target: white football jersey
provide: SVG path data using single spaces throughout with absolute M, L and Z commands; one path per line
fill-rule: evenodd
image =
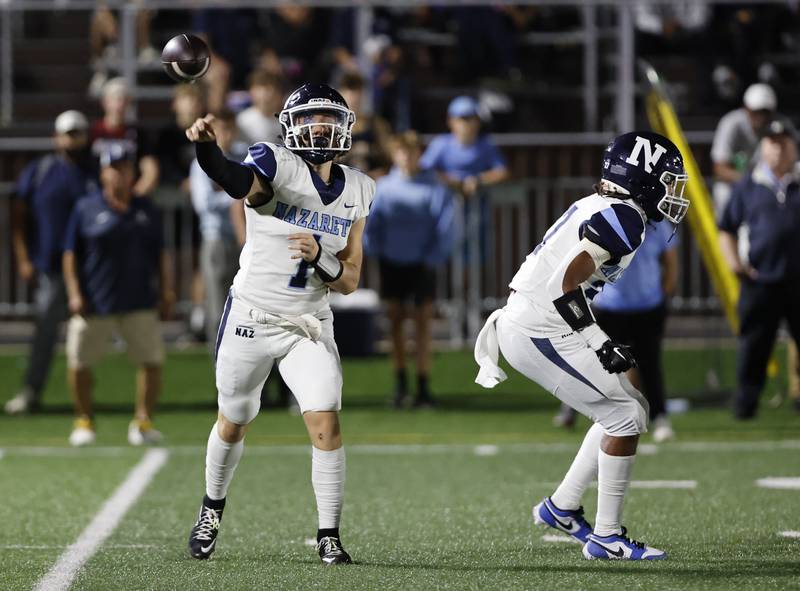
M 556 310 L 548 293 L 547 283 L 563 262 L 563 258 L 584 236 L 610 253 L 611 257 L 609 261 L 597 268 L 589 280 L 581 285 L 589 301 L 600 291 L 605 283 L 616 281 L 627 267 L 644 238 L 646 217 L 643 211 L 632 201 L 594 194 L 577 201 L 548 229 L 542 241 L 526 259 L 510 283 L 510 287 L 523 297 L 510 299 L 506 309 L 513 321 L 530 330 L 533 335 L 550 336 L 568 333 L 572 330 Z
M 252 145 L 244 162 L 270 181 L 275 193 L 270 202 L 260 207 L 251 207 L 245 202 L 246 224 L 246 241 L 240 257 L 240 268 L 233 282 L 234 295 L 252 306 L 272 313 L 295 315 L 318 312 L 328 308 L 328 287 L 304 260 L 290 258 L 297 251 L 290 251 L 288 235 L 299 232 L 311 232 L 327 251 L 337 253 L 344 249 L 353 223 L 368 215 L 376 183 L 364 173 L 343 165 L 333 164 L 330 182 L 327 186 L 304 160 L 283 146 L 262 142 Z

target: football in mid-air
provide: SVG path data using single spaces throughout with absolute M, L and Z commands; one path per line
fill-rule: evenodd
M 162 64 L 166 73 L 174 80 L 178 82 L 193 82 L 202 77 L 208 70 L 210 63 L 210 54 L 208 46 L 201 38 L 190 34 L 181 34 L 170 39 L 164 47 L 161 54 Z

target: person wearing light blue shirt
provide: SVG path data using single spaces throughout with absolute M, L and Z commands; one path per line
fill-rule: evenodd
M 243 211 L 235 212 L 232 208 L 237 207 L 241 210 L 242 204 L 234 200 L 205 174 L 195 159 L 190 166 L 190 189 L 193 208 L 198 217 L 201 237 L 200 258 L 200 267 L 203 279 L 205 298 L 205 325 L 207 344 L 213 350 L 217 330 L 227 294 L 238 268 L 238 257 L 240 248 L 232 218 L 239 212 L 243 218 Z M 233 156 L 238 152 L 234 139 L 237 132 L 235 115 L 228 111 L 224 111 L 216 115 L 214 126 L 217 142 L 223 151 Z
M 450 133 L 438 135 L 431 141 L 420 160 L 420 168 L 436 171 L 444 183 L 464 199 L 463 217 L 468 230 L 463 236 L 478 236 L 480 259 L 485 256 L 488 239 L 488 202 L 484 188 L 506 181 L 510 176 L 504 157 L 490 138 L 481 132 L 480 106 L 474 98 L 467 96 L 458 96 L 450 102 L 447 112 Z M 464 248 L 465 254 L 470 251 Z
M 628 371 L 627 375 L 633 385 L 644 394 L 649 403 L 654 441 L 659 442 L 674 438 L 674 432 L 667 416 L 661 356 L 667 309 L 667 297 L 673 294 L 676 288 L 678 275 L 677 240 L 673 235 L 674 227 L 670 222 L 665 221 L 647 226 L 644 240 L 630 265 L 616 282 L 607 284 L 592 300 L 592 308 L 598 324 L 613 341 L 630 345 L 638 367 Z M 557 424 L 569 424 L 570 418 L 574 417 L 574 411 L 564 407 L 556 420 Z
M 451 188 L 461 193 L 466 199 L 476 194 L 481 186 L 491 185 L 507 180 L 509 175 L 504 158 L 493 142 L 484 134 L 480 133 L 479 105 L 473 98 L 466 96 L 458 96 L 448 105 L 448 123 L 451 133 L 436 136 L 427 147 L 420 161 L 420 168 L 437 171 Z
M 389 174 L 379 180 L 364 237 L 364 248 L 368 255 L 378 258 L 380 262 L 381 294 L 386 303 L 392 329 L 392 359 L 396 380 L 394 405 L 398 407 L 404 406 L 408 393 L 406 378 L 403 321 L 406 315 L 405 300 L 413 299 L 416 326 L 417 388 L 416 406 L 431 406 L 433 402 L 429 387 L 431 336 L 430 328 L 436 284 L 435 268 L 447 260 L 453 245 L 455 227 L 454 220 L 454 200 L 451 192 L 432 171 L 421 170 L 419 166 L 420 146 L 415 132 L 407 132 L 392 140 L 392 155 L 395 166 Z
M 654 440 L 659 442 L 674 438 L 674 432 L 667 416 L 662 361 L 662 345 L 667 314 L 667 298 L 675 292 L 678 276 L 677 240 L 674 236 L 674 226 L 666 221 L 647 226 L 645 238 L 632 263 L 616 283 L 610 283 L 594 298 L 593 305 L 598 323 L 615 341 L 630 345 L 639 366 L 628 372 L 628 376 L 635 387 L 644 393 L 650 405 L 650 419 L 652 423 Z

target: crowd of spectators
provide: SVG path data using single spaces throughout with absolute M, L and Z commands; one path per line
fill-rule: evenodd
M 260 141 L 280 142 L 281 129 L 276 117 L 289 90 L 307 80 L 332 80 L 356 114 L 352 149 L 342 161 L 379 179 L 373 214 L 366 233 L 366 251 L 381 262 L 381 290 L 389 315 L 395 383 L 394 405 L 404 406 L 410 395 L 406 373 L 404 319 L 412 316 L 416 330 L 417 406 L 430 406 L 434 402 L 429 381 L 435 271 L 465 237 L 456 220 L 478 220 L 470 235 L 482 245 L 486 242 L 487 187 L 506 181 L 510 175 L 502 154 L 485 133 L 488 116 L 473 96 L 458 96 L 448 104 L 445 132 L 434 138 L 425 149 L 410 126 L 410 63 L 436 64 L 440 57 L 429 47 L 407 47 L 400 29 L 418 26 L 454 35 L 458 58 L 455 79 L 472 85 L 483 76 L 518 82 L 527 77 L 518 52 L 521 33 L 574 21 L 575 8 L 482 7 L 375 9 L 364 52 L 355 50 L 356 10 L 284 5 L 268 10 L 221 8 L 194 11 L 191 28 L 206 39 L 212 51 L 212 66 L 202 84 L 175 86 L 171 121 L 152 135 L 127 118 L 131 97 L 123 78 L 109 78 L 111 71 L 103 65 L 92 87 L 102 106 L 102 117 L 92 123 L 75 111 L 64 112 L 55 123 L 56 152 L 29 165 L 18 182 L 14 244 L 17 267 L 24 281 L 36 277 L 37 327 L 23 389 L 5 407 L 12 414 L 38 407 L 51 360 L 56 327 L 69 311 L 75 316 L 88 309 L 80 289 L 96 270 L 84 259 L 74 259 L 69 279 L 73 292 L 68 299 L 62 273 L 61 251 L 79 239 L 83 228 L 91 245 L 91 224 L 77 225 L 66 240 L 67 224 L 79 199 L 103 186 L 94 199 L 122 229 L 131 220 L 151 215 L 146 201 L 159 187 L 170 186 L 192 201 L 200 236 L 197 276 L 204 302 L 201 325 L 210 346 L 244 238 L 243 212 L 200 171 L 184 131 L 200 115 L 214 112 L 217 140 L 228 157 L 243 158 L 247 145 Z M 777 298 L 773 283 L 780 283 L 787 297 L 794 297 L 794 261 L 754 262 L 750 251 L 773 248 L 761 235 L 748 195 L 758 193 L 787 225 L 794 220 L 796 134 L 786 121 L 776 117 L 777 99 L 771 87 L 761 82 L 746 89 L 742 106 L 721 120 L 712 152 L 717 183 L 715 193 L 726 257 L 743 282 L 739 417 L 753 416 L 762 382 L 762 359 L 752 352 L 770 345 L 775 333 L 762 328 L 756 336 L 746 330 L 748 314 L 762 309 L 764 298 Z M 645 50 L 656 53 L 690 38 L 700 45 L 707 27 L 720 27 L 714 11 L 727 9 L 698 2 L 682 13 L 677 5 L 658 7 L 645 2 L 635 10 L 637 28 Z M 661 337 L 666 310 L 662 305 L 671 288 L 663 281 L 666 256 L 674 247 L 653 247 L 655 265 L 662 265 L 658 284 L 629 307 L 616 308 L 611 295 L 607 317 L 629 313 L 632 325 Z M 140 401 L 130 435 L 132 441 L 157 436 L 149 422 L 161 358 L 137 358 L 142 370 Z M 664 410 L 658 339 L 642 342 L 642 379 L 656 419 L 669 429 Z M 91 42 L 96 64 L 112 63 L 119 32 L 115 14 L 101 5 L 93 16 Z M 90 346 L 88 357 L 74 353 L 70 366 L 72 388 L 82 426 L 91 430 L 89 371 L 95 360 Z M 782 23 L 774 16 L 796 9 L 782 5 L 755 15 L 744 5 L 733 14 L 729 32 L 736 40 L 748 30 L 748 18 L 770 23 L 785 33 L 780 43 L 791 43 L 794 18 Z M 152 61 L 151 12 L 142 10 L 136 27 L 140 61 Z M 163 285 L 162 298 L 168 298 L 171 284 L 158 257 L 144 272 Z M 750 60 L 734 66 L 740 80 L 769 77 Z M 775 327 L 784 315 L 794 324 L 793 311 L 775 306 L 767 324 Z M 106 202 L 113 181 L 124 195 L 121 205 Z M 79 351 L 87 325 L 72 330 L 72 349 Z M 100 342 L 113 324 L 125 332 L 125 321 L 118 318 L 98 331 Z M 126 315 L 131 309 L 111 306 L 101 315 Z M 415 253 L 408 249 L 408 235 L 425 248 Z M 158 297 L 154 295 L 138 309 L 154 310 Z M 760 37 L 747 47 L 764 53 Z M 123 256 L 112 249 L 103 256 Z M 407 277 L 393 284 L 388 277 Z

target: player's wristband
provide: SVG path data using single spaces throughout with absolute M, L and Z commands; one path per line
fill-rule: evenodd
M 336 256 L 319 246 L 318 252 L 316 258 L 311 264 L 315 267 L 317 273 L 324 283 L 329 283 L 334 282 L 340 278 L 343 272 L 343 264 Z
M 584 293 L 582 289 L 579 287 L 564 294 L 553 301 L 556 310 L 567 323 L 574 331 L 579 331 L 596 322 L 590 309 Z
M 228 194 L 235 199 L 240 199 L 246 197 L 253 185 L 254 173 L 248 166 L 227 159 L 222 152 L 216 142 L 196 142 L 195 149 L 198 163 L 204 172 Z
M 583 338 L 591 349 L 596 350 L 602 347 L 603 343 L 608 340 L 608 336 L 596 323 L 584 293 L 580 287 L 567 293 L 553 301 L 555 308 L 569 326 Z

